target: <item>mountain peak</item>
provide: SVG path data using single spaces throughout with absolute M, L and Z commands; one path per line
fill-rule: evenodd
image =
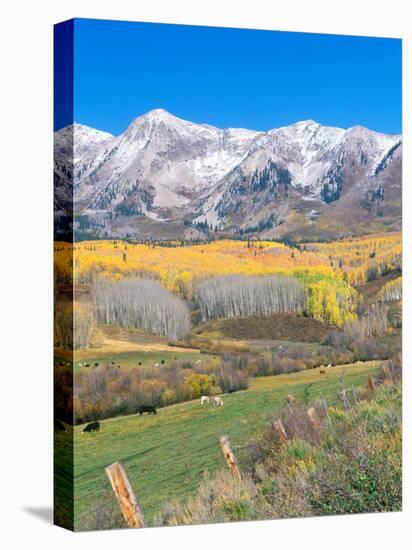
M 310 127 L 319 126 L 321 125 L 312 119 L 307 119 L 309 120 L 303 120 L 293 124 L 293 126 L 302 127 Z
M 150 111 L 144 115 L 148 118 L 171 118 L 169 117 L 176 118 L 173 115 L 166 110 L 162 108 L 158 108 Z
M 149 123 L 152 125 L 156 125 L 160 123 L 164 123 L 175 126 L 184 123 L 190 123 L 175 116 L 166 110 L 161 108 L 157 108 L 147 112 L 141 115 L 134 119 L 130 126 L 132 128 L 139 126 L 143 123 Z
M 74 122 L 56 132 L 55 133 L 55 150 L 61 149 L 61 150 L 66 152 L 67 155 L 81 156 L 90 150 L 111 139 L 114 137 L 111 133 L 99 130 L 86 125 Z

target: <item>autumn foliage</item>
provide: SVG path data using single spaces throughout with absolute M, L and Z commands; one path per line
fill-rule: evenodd
M 206 288 L 210 280 L 228 277 L 250 277 L 250 283 L 262 277 L 277 276 L 281 280 L 295 281 L 303 289 L 305 297 L 303 307 L 298 303 L 294 308 L 315 319 L 336 326 L 355 319 L 359 297 L 356 286 L 388 272 L 400 269 L 401 253 L 401 242 L 399 233 L 364 237 L 326 243 L 314 243 L 302 244 L 291 247 L 279 242 L 224 240 L 195 244 L 181 242 L 139 243 L 132 244 L 120 241 L 89 241 L 74 244 L 55 243 L 55 265 L 59 280 L 83 284 L 95 285 L 97 280 L 120 281 L 124 279 L 148 279 L 157 283 L 177 297 L 190 303 L 199 296 L 198 288 Z

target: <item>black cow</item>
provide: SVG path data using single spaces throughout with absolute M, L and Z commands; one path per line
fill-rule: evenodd
M 156 409 L 155 407 L 151 405 L 146 405 L 148 406 L 141 406 L 137 408 L 136 414 L 142 415 L 144 413 L 152 414 L 156 414 Z
M 100 424 L 97 420 L 96 422 L 93 422 L 87 425 L 82 431 L 83 434 L 87 432 L 96 432 L 100 431 Z
M 60 420 L 56 419 L 54 421 L 54 430 L 58 431 L 62 431 L 67 432 L 67 431 L 64 425 Z

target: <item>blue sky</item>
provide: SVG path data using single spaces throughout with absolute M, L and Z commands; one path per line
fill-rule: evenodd
M 232 29 L 75 19 L 74 116 L 76 121 L 117 134 L 123 131 L 133 119 L 154 108 L 164 108 L 179 117 L 220 127 L 244 127 L 259 130 L 264 130 L 312 118 L 320 123 L 347 128 L 359 124 L 381 132 L 401 133 L 401 40 L 390 39 Z

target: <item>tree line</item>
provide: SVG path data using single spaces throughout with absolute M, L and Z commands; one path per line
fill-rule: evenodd
M 198 398 L 202 395 L 210 395 L 241 390 L 248 387 L 248 375 L 247 362 L 243 365 L 238 364 L 237 358 L 227 357 L 216 365 L 205 362 L 196 363 L 191 361 L 174 361 L 168 364 L 156 366 L 135 367 L 130 369 L 119 369 L 109 363 L 90 369 L 83 369 L 76 373 L 73 387 L 73 378 L 70 367 L 56 368 L 55 376 L 56 401 L 55 405 L 56 417 L 71 424 L 77 424 L 89 421 L 136 413 L 137 408 L 142 405 L 151 405 L 157 407 L 162 407 Z
M 153 279 L 124 279 L 116 282 L 99 276 L 94 283 L 94 296 L 95 314 L 98 322 L 131 328 L 141 328 L 146 331 L 173 339 L 178 339 L 187 335 L 190 330 L 189 310 L 185 301 L 174 295 Z
M 222 318 L 254 316 L 252 315 L 268 316 L 274 313 L 301 313 L 305 306 L 305 293 L 303 284 L 293 277 L 281 276 L 252 276 L 230 275 L 207 279 L 197 284 L 195 290 L 195 299 L 199 307 L 203 320 Z

